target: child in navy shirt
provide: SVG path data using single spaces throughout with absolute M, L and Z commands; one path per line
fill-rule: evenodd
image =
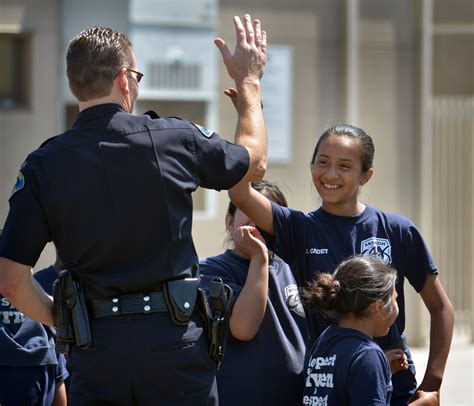
M 13 306 L 8 299 L 0 295 L 0 406 L 66 406 L 67 400 L 64 382 L 69 376 L 66 367 L 66 362 L 63 355 L 57 355 L 55 350 L 54 331 L 49 327 L 34 321 L 26 317 Z
M 383 350 L 402 349 L 408 358 L 408 368 L 393 375 L 393 390 L 391 406 L 406 405 L 417 389 L 414 365 L 404 336 L 405 324 L 404 283 L 405 277 L 419 294 L 430 314 L 431 322 L 429 359 L 424 377 L 418 389 L 426 391 L 439 391 L 452 339 L 454 320 L 454 311 L 438 277 L 438 271 L 420 233 L 412 222 L 404 217 L 388 213 L 366 205 L 359 200 L 359 193 L 362 186 L 369 181 L 373 173 L 374 146 L 371 137 L 361 129 L 350 125 L 340 124 L 327 129 L 317 142 L 310 164 L 313 182 L 322 200 L 322 207 L 308 213 L 290 209 L 271 202 L 264 196 L 252 189 L 247 182 L 241 182 L 228 191 L 232 201 L 255 222 L 265 236 L 274 239 L 273 251 L 292 267 L 293 273 L 301 274 L 305 281 L 311 281 L 319 272 L 332 272 L 341 261 L 353 255 L 378 256 L 384 263 L 392 265 L 398 272 L 396 288 L 400 313 L 387 335 L 376 340 Z M 329 323 L 319 312 L 308 318 L 312 337 L 317 338 Z M 230 97 L 235 97 L 235 92 L 226 92 Z
M 231 203 L 226 218 L 226 226 L 235 247 L 220 255 L 202 259 L 200 265 L 203 287 L 210 280 L 217 276 L 232 288 L 234 301 L 230 319 L 230 333 L 227 343 L 224 360 L 220 366 L 217 377 L 220 404 L 225 406 L 256 405 L 292 406 L 300 404 L 304 386 L 303 373 L 303 366 L 307 336 L 306 320 L 298 289 L 299 277 L 293 274 L 287 264 L 278 257 L 269 253 L 263 239 L 248 217 Z M 267 181 L 253 183 L 253 187 L 278 204 L 286 205 L 285 197 L 275 185 Z
M 398 315 L 395 285 L 397 274 L 394 269 L 386 265 L 375 257 L 363 257 L 359 256 L 346 260 L 339 265 L 333 274 L 319 273 L 304 293 L 305 299 L 319 310 L 327 313 L 338 321 L 338 325 L 329 326 L 319 337 L 312 348 L 305 369 L 306 383 L 302 405 L 335 406 L 361 405 L 382 406 L 389 405 L 392 389 L 390 366 L 385 354 L 372 338 L 385 335 Z M 416 398 L 410 405 L 438 405 L 438 393 L 418 391 Z

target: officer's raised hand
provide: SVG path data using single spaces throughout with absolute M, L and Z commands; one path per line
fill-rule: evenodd
M 226 65 L 229 75 L 239 85 L 243 80 L 261 79 L 266 61 L 266 53 L 267 45 L 266 32 L 261 30 L 261 25 L 258 19 L 252 20 L 251 16 L 247 14 L 243 18 L 243 23 L 238 16 L 234 16 L 234 23 L 236 34 L 236 46 L 233 54 L 231 53 L 224 40 L 220 38 L 216 38 L 214 42 L 222 54 L 224 64 Z
M 240 182 L 258 181 L 262 179 L 266 170 L 267 158 L 267 135 L 261 106 L 260 79 L 262 77 L 266 60 L 267 41 L 266 34 L 261 28 L 259 19 L 253 20 L 247 13 L 243 19 L 243 23 L 237 15 L 233 20 L 236 33 L 236 48 L 232 54 L 223 39 L 217 37 L 214 42 L 220 51 L 229 74 L 235 82 L 236 92 L 239 96 L 236 100 L 236 107 L 238 115 L 235 137 L 235 143 L 246 148 L 249 155 L 249 169 Z

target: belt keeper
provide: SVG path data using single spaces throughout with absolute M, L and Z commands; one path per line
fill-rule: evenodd
M 113 298 L 112 301 L 112 309 L 111 307 L 112 312 L 116 314 L 120 312 L 120 303 L 118 298 Z
M 120 316 L 130 314 L 148 314 L 158 312 L 168 312 L 163 294 L 162 292 L 157 291 L 155 292 L 145 292 L 134 294 L 112 297 L 114 298 L 91 300 L 90 305 L 91 305 L 94 318 L 98 318 L 114 316 Z
M 151 300 L 150 295 L 146 294 L 143 297 L 143 301 L 144 305 L 143 306 L 143 310 L 144 314 L 152 313 L 151 312 L 152 309 L 151 304 Z

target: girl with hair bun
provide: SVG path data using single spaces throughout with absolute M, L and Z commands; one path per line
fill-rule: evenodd
M 392 392 L 391 374 L 389 362 L 381 348 L 372 338 L 386 335 L 399 313 L 395 286 L 397 277 L 396 271 L 376 258 L 357 256 L 344 261 L 338 266 L 333 274 L 319 273 L 303 292 L 303 298 L 310 305 L 334 318 L 339 324 L 330 326 L 321 334 L 311 349 L 305 372 L 306 382 L 302 405 L 336 406 L 355 405 L 389 405 Z M 438 405 L 438 393 L 419 391 L 411 405 Z

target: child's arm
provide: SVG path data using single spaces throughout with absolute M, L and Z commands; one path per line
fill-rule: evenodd
M 429 356 L 425 374 L 423 379 L 418 389 L 426 392 L 439 391 L 441 384 L 450 348 L 454 326 L 454 309 L 438 277 L 430 274 L 427 277 L 420 294 L 430 314 L 431 325 L 430 332 L 430 341 Z
M 261 324 L 265 313 L 268 296 L 268 250 L 256 228 L 249 226 L 243 226 L 234 231 L 233 238 L 235 248 L 247 255 L 250 259 L 250 263 L 246 281 L 234 305 L 230 319 L 230 329 L 233 336 L 238 339 L 244 341 L 248 341 L 254 338 Z
M 228 191 L 230 198 L 235 205 L 241 210 L 260 228 L 271 235 L 274 235 L 273 216 L 271 202 L 263 195 L 251 187 L 249 182 L 244 180 L 238 183 Z
M 56 382 L 54 399 L 53 400 L 52 406 L 67 406 L 67 401 L 66 388 L 63 380 L 58 382 Z

